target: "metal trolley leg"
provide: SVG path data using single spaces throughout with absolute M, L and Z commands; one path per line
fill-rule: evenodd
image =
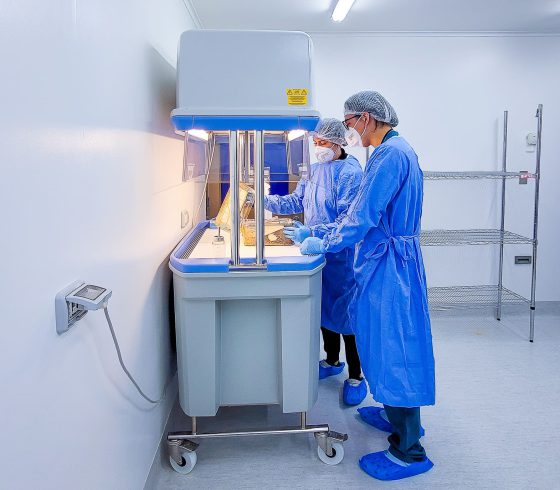
M 308 425 L 306 412 L 300 412 L 300 426 L 290 427 L 285 427 L 263 430 L 250 430 L 227 432 L 213 432 L 207 433 L 198 431 L 197 417 L 192 417 L 192 430 L 188 432 L 170 432 L 167 436 L 167 441 L 170 463 L 174 470 L 182 474 L 190 473 L 196 463 L 196 450 L 200 446 L 191 439 L 202 439 L 232 437 L 284 435 L 301 434 L 314 434 L 318 445 L 317 449 L 318 457 L 325 463 L 331 465 L 340 463 L 344 456 L 343 442 L 348 439 L 349 435 L 331 431 L 328 425 Z

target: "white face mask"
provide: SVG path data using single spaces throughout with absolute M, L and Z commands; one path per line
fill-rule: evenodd
M 351 147 L 363 147 L 362 137 L 366 129 L 365 125 L 362 134 L 358 133 L 358 132 L 355 128 L 355 126 L 361 117 L 361 115 L 356 122 L 353 127 L 349 128 L 345 133 L 345 137 L 347 144 Z
M 363 142 L 362 144 L 361 136 L 358 132 L 354 127 L 353 127 L 346 131 L 345 136 L 346 141 L 349 147 L 363 147 Z
M 317 159 L 318 162 L 322 163 L 326 163 L 331 161 L 334 160 L 335 154 L 333 149 L 332 148 L 322 147 L 317 147 L 315 151 L 315 155 Z

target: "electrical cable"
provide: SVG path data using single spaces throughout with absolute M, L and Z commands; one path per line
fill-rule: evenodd
M 107 320 L 119 361 L 122 369 L 127 376 L 135 387 L 139 393 L 144 399 L 153 404 L 159 404 L 165 397 L 167 389 L 167 384 L 164 388 L 163 392 L 161 396 L 158 400 L 154 400 L 149 397 L 145 394 L 129 371 L 124 363 L 121 352 L 120 348 L 110 317 L 107 306 L 104 306 L 104 310 L 105 316 Z

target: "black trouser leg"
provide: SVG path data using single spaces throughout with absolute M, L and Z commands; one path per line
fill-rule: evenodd
M 356 345 L 356 339 L 354 335 L 343 335 L 344 342 L 345 344 L 346 360 L 348 364 L 349 378 L 359 380 L 361 379 L 361 366 L 359 357 Z
M 327 355 L 326 361 L 333 366 L 339 362 L 340 348 L 340 334 L 327 329 L 321 326 L 321 330 L 323 335 L 323 341 L 324 349 Z
M 393 456 L 405 462 L 410 463 L 422 461 L 427 457 L 424 448 L 419 442 L 420 438 L 421 423 L 420 418 L 420 407 L 409 408 L 395 407 L 384 405 L 385 410 L 387 417 L 393 428 L 393 432 L 388 438 L 390 445 L 389 450 Z

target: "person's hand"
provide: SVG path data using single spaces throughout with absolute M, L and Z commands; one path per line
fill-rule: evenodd
M 293 226 L 289 227 L 284 227 L 284 235 L 288 238 L 297 243 L 301 243 L 307 238 L 311 236 L 311 232 L 310 228 L 305 226 L 299 221 L 295 221 Z
M 317 237 L 310 237 L 305 239 L 302 244 L 300 248 L 301 254 L 306 255 L 310 255 L 325 254 L 325 247 L 322 239 Z
M 270 194 L 270 192 L 271 186 L 269 182 L 265 181 L 263 185 L 264 189 L 264 193 L 265 197 Z M 249 190 L 249 192 L 255 195 L 256 197 L 256 190 L 254 186 L 247 186 Z

